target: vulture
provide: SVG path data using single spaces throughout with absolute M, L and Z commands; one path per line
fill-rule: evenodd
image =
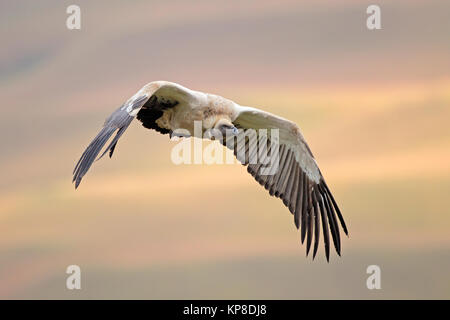
M 202 134 L 209 130 L 222 134 L 221 144 L 233 150 L 234 154 L 258 183 L 268 190 L 270 195 L 280 198 L 292 214 L 296 228 L 300 230 L 302 243 L 306 240 L 306 254 L 307 256 L 313 243 L 313 260 L 317 253 L 320 237 L 323 237 L 326 260 L 329 261 L 330 249 L 330 236 L 337 254 L 341 255 L 341 240 L 340 227 L 348 237 L 347 228 L 340 210 L 318 166 L 314 157 L 299 128 L 294 122 L 256 108 L 240 105 L 230 100 L 217 95 L 191 90 L 176 83 L 164 81 L 155 81 L 147 84 L 108 117 L 104 123 L 103 127 L 81 156 L 73 171 L 73 180 L 76 189 L 96 158 L 101 158 L 108 152 L 112 156 L 118 141 L 133 120 L 137 118 L 145 128 L 156 130 L 160 133 L 172 136 L 194 136 L 194 123 L 201 121 Z M 267 171 L 267 157 L 276 156 L 278 163 L 277 170 Z M 276 129 L 278 135 L 261 134 Z M 114 133 L 116 133 L 99 157 L 97 157 Z M 256 155 L 260 157 L 260 161 L 252 161 Z M 254 134 L 246 134 L 247 130 Z

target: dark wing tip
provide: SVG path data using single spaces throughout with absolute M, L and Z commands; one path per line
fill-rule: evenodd
M 244 146 L 237 147 L 233 137 L 233 143 L 223 142 L 224 145 L 232 150 L 237 158 L 240 151 L 244 151 L 245 156 L 241 163 L 248 166 L 247 170 L 255 179 L 260 184 L 269 191 L 269 195 L 278 197 L 294 216 L 294 222 L 297 229 L 300 229 L 300 240 L 303 245 L 306 238 L 306 257 L 312 251 L 312 258 L 314 261 L 318 251 L 320 235 L 322 232 L 326 259 L 329 263 L 332 242 L 338 255 L 341 256 L 341 248 L 339 220 L 343 230 L 348 236 L 348 232 L 336 202 L 331 194 L 322 177 L 318 182 L 311 179 L 301 167 L 298 162 L 294 166 L 295 160 L 290 161 L 292 155 L 285 145 L 280 146 L 280 159 L 279 157 L 280 170 L 275 174 L 267 176 L 261 173 L 262 165 L 252 164 L 245 160 L 250 153 L 248 149 L 250 143 L 246 142 Z M 267 154 L 269 154 L 269 150 L 272 143 L 268 145 Z M 264 156 L 264 154 L 258 153 L 259 157 Z
M 343 217 L 339 208 L 331 192 L 324 179 L 322 178 L 321 184 L 322 184 L 326 192 L 328 197 L 329 197 L 334 208 L 336 212 L 342 228 L 345 234 L 348 236 L 348 230 Z
M 77 179 L 75 184 L 75 188 L 76 190 L 81 182 L 81 178 L 80 178 L 78 179 Z
M 111 159 L 114 152 L 115 148 L 117 144 L 117 140 L 111 147 L 109 152 L 109 156 Z
M 125 108 L 130 106 L 134 109 L 141 107 L 147 99 L 147 95 L 144 95 L 122 106 L 114 112 L 111 115 L 105 122 L 104 126 L 98 134 L 85 150 L 75 167 L 73 174 L 73 178 L 72 182 L 75 182 L 75 188 L 78 187 L 82 179 L 93 163 L 103 147 L 117 129 L 118 132 L 99 159 L 109 151 L 109 156 L 111 157 L 115 149 L 117 142 L 121 136 L 128 127 L 134 117 L 127 112 Z
M 72 182 L 75 182 L 75 190 L 79 185 L 83 177 L 87 172 L 91 166 L 97 156 L 103 147 L 117 128 L 109 127 L 104 127 L 89 145 L 83 153 L 74 169 Z

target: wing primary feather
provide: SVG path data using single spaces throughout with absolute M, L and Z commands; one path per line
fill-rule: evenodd
M 109 150 L 110 152 L 110 157 L 112 157 L 113 152 L 116 145 L 119 139 L 127 128 L 131 122 L 132 118 L 126 124 L 119 129 L 116 135 L 108 146 L 102 154 L 98 159 L 98 160 L 102 158 Z
M 118 128 L 108 127 L 103 128 L 90 144 L 82 155 L 76 166 L 74 170 L 73 182 L 75 182 L 75 188 L 78 187 L 83 177 L 90 167 L 101 150 L 111 136 L 116 130 Z
M 341 255 L 340 250 L 341 250 L 340 241 L 340 236 L 339 227 L 337 223 L 337 221 L 334 210 L 333 209 L 328 198 L 327 194 L 324 189 L 322 189 L 319 185 L 319 189 L 321 189 L 324 199 L 325 206 L 327 210 L 328 214 L 328 219 L 330 224 L 331 230 L 332 235 L 335 248 L 339 256 Z
M 300 222 L 300 218 L 297 214 L 297 210 L 296 212 L 298 193 L 297 195 L 299 181 L 302 177 L 302 171 L 300 167 L 296 165 L 296 173 L 295 171 L 293 186 L 291 195 L 290 208 L 291 211 L 294 215 L 294 219 L 297 230 L 299 227 Z
M 327 193 L 331 200 L 333 204 L 335 210 L 337 214 L 340 221 L 342 227 L 346 235 L 348 236 L 348 232 L 344 219 L 338 206 L 335 200 L 326 183 L 322 178 L 322 181 L 323 185 L 327 192 Z
M 318 187 L 319 192 L 321 195 L 323 203 L 323 208 L 324 208 L 328 223 L 329 227 L 329 232 L 330 230 L 332 240 L 337 252 L 339 252 L 338 247 L 339 247 L 337 239 L 337 233 L 336 228 L 329 209 L 328 200 L 326 197 L 326 194 L 319 184 Z
M 303 181 L 305 174 L 300 168 L 299 172 L 299 176 L 297 189 L 296 194 L 297 199 L 296 202 L 295 216 L 301 226 L 301 229 L 303 229 L 303 221 L 302 214 L 303 204 L 302 206 L 303 200 Z
M 312 218 L 313 214 L 313 210 L 314 210 L 312 206 L 308 205 L 308 224 L 307 237 L 306 235 L 307 241 L 306 252 L 306 256 L 308 256 L 311 246 L 313 234 L 313 220 Z
M 74 176 L 72 182 L 75 182 L 75 188 L 78 187 L 83 177 L 89 169 L 97 156 L 103 147 L 115 131 L 119 130 L 116 136 L 108 146 L 105 151 L 100 157 L 100 158 L 109 150 L 111 156 L 118 140 L 134 118 L 127 112 L 127 108 L 131 107 L 133 110 L 143 106 L 141 105 L 147 100 L 147 95 L 136 98 L 135 100 L 128 102 L 120 107 L 109 116 L 106 120 L 103 127 L 99 133 L 89 145 L 78 161 L 74 171 Z
M 318 199 L 318 203 L 320 208 L 322 224 L 324 239 L 324 243 L 325 251 L 327 262 L 329 262 L 330 245 L 329 240 L 329 236 L 328 223 L 324 207 L 323 202 L 322 196 L 316 188 L 316 196 Z
M 308 186 L 309 179 L 308 179 L 306 174 L 303 175 L 302 189 L 301 190 L 302 196 L 301 209 L 300 207 L 301 213 L 301 242 L 304 243 L 305 238 L 308 227 L 307 206 L 307 198 L 306 198 Z
M 117 129 L 109 127 L 104 127 L 100 132 L 94 139 L 83 154 L 82 159 L 81 158 L 75 174 L 79 176 L 83 176 L 97 156 L 101 149 L 114 132 Z M 75 181 L 75 176 L 74 179 Z
M 309 202 L 310 204 L 309 192 L 311 183 L 310 181 L 306 176 L 304 190 L 303 209 L 304 215 L 306 216 L 305 223 L 305 229 L 307 237 L 310 237 L 310 232 L 309 234 L 311 220 L 310 219 L 310 207 Z
M 115 148 L 117 144 L 117 140 L 115 144 L 114 142 L 114 145 L 111 146 L 109 154 L 109 156 L 111 159 L 114 152 Z
M 91 149 L 91 146 L 92 142 L 86 149 L 83 153 L 80 158 L 76 164 L 76 165 L 72 173 L 72 174 L 76 174 L 75 173 L 79 167 L 79 166 L 81 162 L 84 158 L 87 152 Z M 74 182 L 74 179 L 73 180 Z
M 308 203 L 308 221 L 307 242 L 307 255 L 308 255 L 311 245 L 313 236 L 314 220 L 314 208 L 312 202 L 312 197 L 311 192 L 312 194 L 312 183 L 310 183 L 308 189 L 308 197 L 307 195 Z
M 317 253 L 319 244 L 320 236 L 320 215 L 318 206 L 318 202 L 315 191 L 315 186 L 313 186 L 312 194 L 314 210 L 314 217 L 315 221 L 314 226 L 314 242 L 313 259 L 314 259 Z

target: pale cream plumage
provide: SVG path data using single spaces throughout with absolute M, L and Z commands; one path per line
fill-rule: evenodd
M 118 140 L 135 116 L 144 126 L 162 133 L 174 134 L 181 129 L 194 135 L 194 121 L 202 121 L 202 133 L 212 129 L 217 129 L 225 135 L 226 130 L 234 130 L 236 137 L 224 139 L 223 144 L 232 149 L 240 161 L 247 166 L 248 172 L 273 195 L 282 199 L 293 215 L 297 228 L 301 227 L 301 240 L 307 239 L 307 254 L 314 238 L 314 257 L 317 251 L 320 235 L 320 224 L 324 238 L 326 258 L 329 259 L 329 234 L 330 230 L 336 251 L 340 255 L 340 236 L 338 219 L 343 230 L 347 234 L 345 223 L 338 207 L 300 130 L 296 124 L 288 120 L 267 112 L 255 108 L 243 106 L 220 96 L 192 90 L 175 83 L 164 81 L 155 81 L 144 86 L 106 120 L 104 127 L 82 155 L 75 168 L 73 180 L 77 187 L 102 148 L 116 130 L 118 132 L 103 154 L 109 151 L 112 156 Z M 254 163 L 250 160 L 257 154 L 264 157 L 258 146 L 267 146 L 267 156 L 274 155 L 274 150 L 279 150 L 279 170 L 269 175 L 263 172 L 264 163 Z M 271 136 L 265 136 L 259 133 L 261 129 L 273 130 L 278 128 L 279 140 L 274 142 Z M 251 129 L 256 131 L 253 138 L 245 134 Z M 246 143 L 239 145 L 239 138 Z

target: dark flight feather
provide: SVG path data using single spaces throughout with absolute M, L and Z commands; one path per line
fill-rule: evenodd
M 130 116 L 126 109 L 130 107 L 133 109 L 139 108 L 144 104 L 147 99 L 146 95 L 138 97 L 135 99 L 124 104 L 110 115 L 105 122 L 102 129 L 88 146 L 81 156 L 74 169 L 73 174 L 74 174 L 72 182 L 75 182 L 75 188 L 77 188 L 81 182 L 82 179 L 87 172 L 105 144 L 116 130 L 118 130 L 116 135 L 100 157 L 101 159 L 107 151 L 110 151 L 110 156 L 112 156 L 118 140 L 122 136 L 123 132 L 127 129 L 134 117 Z
M 323 179 L 322 181 L 323 185 L 326 190 L 327 194 L 330 198 L 333 204 L 334 208 L 335 209 L 339 219 L 342 227 L 346 235 L 348 236 L 348 231 L 345 222 L 338 206 L 335 200 L 326 183 Z
M 329 200 L 327 196 L 327 194 L 319 185 L 319 189 L 322 189 L 322 193 L 324 197 L 324 201 L 326 209 L 328 213 L 328 219 L 333 240 L 334 245 L 337 253 L 340 255 L 340 237 L 339 226 L 338 226 L 336 217 Z
M 110 158 L 111 158 L 116 145 L 119 139 L 127 128 L 131 122 L 131 119 L 127 124 L 120 128 L 116 134 L 116 135 L 108 146 L 103 153 L 98 159 L 98 160 L 102 158 L 109 150 L 110 152 L 109 154 Z
M 304 241 L 308 227 L 307 206 L 308 199 L 307 198 L 307 191 L 309 183 L 308 182 L 309 180 L 305 173 L 303 176 L 302 189 L 301 191 L 302 195 L 301 215 L 302 222 L 301 229 L 301 242 L 304 243 Z
M 322 225 L 323 229 L 325 253 L 327 261 L 329 261 L 330 246 L 329 239 L 329 231 L 327 217 L 326 213 L 324 208 L 322 195 L 319 193 L 318 189 L 315 189 L 321 214 Z
M 313 246 L 313 260 L 318 251 L 321 229 L 323 234 L 326 260 L 329 261 L 330 249 L 330 233 L 336 252 L 340 255 L 341 251 L 340 234 L 337 216 L 344 231 L 347 235 L 347 229 L 336 202 L 322 177 L 319 183 L 312 181 L 299 165 L 292 150 L 286 145 L 273 144 L 264 136 L 259 136 L 258 141 L 258 152 L 249 148 L 249 140 L 244 144 L 239 144 L 240 148 L 233 144 L 223 143 L 227 147 L 232 149 L 240 162 L 247 166 L 247 170 L 259 184 L 269 191 L 269 194 L 278 197 L 294 216 L 295 226 L 299 229 L 302 243 L 306 240 L 306 254 L 308 255 Z M 272 147 L 279 148 L 279 170 L 273 175 L 262 175 L 262 170 L 267 169 L 269 158 L 275 154 Z M 258 154 L 257 164 L 249 164 L 249 158 Z M 244 138 L 243 134 L 234 138 L 238 140 Z
M 299 229 L 300 225 L 300 217 L 297 213 L 296 209 L 297 205 L 297 201 L 298 195 L 297 193 L 299 185 L 299 181 L 301 178 L 302 171 L 299 166 L 296 166 L 296 169 L 294 175 L 293 188 L 292 188 L 290 204 L 289 208 L 290 210 L 294 215 L 294 220 L 296 228 Z
M 75 188 L 78 187 L 83 177 L 86 173 L 94 161 L 96 157 L 102 148 L 117 128 L 109 127 L 104 127 L 100 132 L 94 139 L 90 144 L 82 155 L 76 166 L 74 170 L 74 174 L 72 182 L 75 182 Z
M 315 223 L 314 224 L 314 242 L 313 259 L 314 259 L 318 250 L 319 243 L 320 237 L 320 216 L 319 212 L 318 203 L 316 196 L 315 190 L 316 186 L 314 186 L 312 191 L 311 194 L 313 198 L 314 214 Z
M 288 207 L 290 210 L 290 197 L 294 180 L 295 175 L 298 168 L 298 164 L 295 161 L 295 157 L 293 157 L 293 163 L 292 168 L 289 174 L 288 182 L 287 183 L 286 190 L 284 193 L 283 197 L 283 201 L 284 205 Z M 293 213 L 291 209 L 291 213 Z
M 308 213 L 308 221 L 307 237 L 306 235 L 307 239 L 306 255 L 308 255 L 311 247 L 313 236 L 313 224 L 314 226 L 313 213 L 314 209 L 313 206 L 309 206 Z

